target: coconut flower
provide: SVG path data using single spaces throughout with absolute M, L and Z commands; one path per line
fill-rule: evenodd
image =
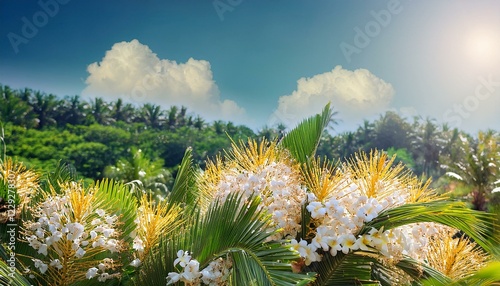
M 259 143 L 250 139 L 246 145 L 242 141 L 238 144 L 233 142 L 232 149 L 225 155 L 223 164 L 220 158 L 215 162 L 210 163 L 200 179 L 202 198 L 202 204 L 206 204 L 218 198 L 223 202 L 228 195 L 238 193 L 242 194 L 247 199 L 255 195 L 261 197 L 261 207 L 267 210 L 275 222 L 270 226 L 280 232 L 270 239 L 279 239 L 283 237 L 295 237 L 300 229 L 301 210 L 306 198 L 306 191 L 302 184 L 299 166 L 290 156 L 287 151 L 277 146 L 276 142 L 270 142 L 263 140 Z
M 161 237 L 165 237 L 167 236 L 184 222 L 181 216 L 181 209 L 178 205 L 169 206 L 169 203 L 165 201 L 160 201 L 155 204 L 151 196 L 143 194 L 140 200 L 140 204 L 136 221 L 137 226 L 136 230 L 132 233 L 133 243 L 132 247 L 135 251 L 136 258 L 132 263 L 133 266 L 139 266 L 151 249 L 157 246 Z
M 74 182 L 61 184 L 61 192 L 44 193 L 43 198 L 37 203 L 28 209 L 30 219 L 24 221 L 22 233 L 25 240 L 31 248 L 36 251 L 38 257 L 32 259 L 36 271 L 32 272 L 42 280 L 55 285 L 69 285 L 77 281 L 96 277 L 100 282 L 121 276 L 117 271 L 121 265 L 110 257 L 103 259 L 96 259 L 100 255 L 106 253 L 110 254 L 124 251 L 125 247 L 124 241 L 120 237 L 121 233 L 120 228 L 119 217 L 104 209 L 97 208 L 98 204 L 96 196 L 97 188 L 92 188 L 85 190 L 81 184 Z
M 5 223 L 9 219 L 13 217 L 6 212 L 11 206 L 15 208 L 14 217 L 18 218 L 23 207 L 28 204 L 32 196 L 39 188 L 39 176 L 37 173 L 27 169 L 22 163 L 15 161 L 9 157 L 4 160 L 0 160 L 0 184 L 4 184 L 5 196 L 0 196 L 0 223 Z

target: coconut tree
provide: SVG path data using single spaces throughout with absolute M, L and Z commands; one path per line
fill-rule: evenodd
M 112 116 L 115 121 L 122 121 L 128 123 L 130 123 L 134 121 L 135 117 L 135 110 L 131 103 L 124 104 L 123 100 L 120 98 L 115 102 L 113 103 L 112 112 Z
M 58 108 L 58 115 L 56 119 L 59 126 L 64 127 L 66 124 L 77 125 L 83 124 L 85 122 L 86 114 L 86 107 L 88 107 L 87 103 L 81 101 L 80 96 L 75 95 L 73 96 L 66 96 Z
M 32 111 L 32 107 L 28 105 L 28 103 L 17 96 L 15 92 L 7 86 L 0 85 L 0 119 L 4 124 L 9 122 L 18 125 L 28 127 L 32 127 L 36 125 L 35 119 L 35 115 Z
M 472 198 L 472 204 L 476 210 L 487 210 L 487 202 L 491 196 L 491 193 L 500 174 L 500 147 L 498 143 L 500 140 L 499 136 L 494 131 L 490 130 L 485 132 L 480 131 L 476 139 L 468 138 L 461 136 L 460 148 L 461 152 L 461 156 L 458 160 L 451 162 L 446 167 L 447 171 L 447 175 L 468 185 L 473 187 Z
M 89 107 L 89 111 L 88 118 L 92 121 L 102 125 L 108 125 L 114 121 L 114 120 L 111 116 L 111 110 L 110 105 L 101 98 L 100 97 L 96 97 L 93 101 L 90 102 Z
M 40 92 L 35 92 L 30 103 L 33 109 L 33 112 L 36 114 L 38 122 L 38 128 L 41 129 L 47 126 L 56 125 L 57 109 L 60 104 L 55 95 L 51 94 L 47 95 Z
M 146 124 L 146 125 L 152 127 L 150 128 L 158 129 L 162 127 L 164 123 L 164 114 L 159 105 L 157 105 L 146 103 L 148 104 L 144 104 L 140 111 L 140 120 Z

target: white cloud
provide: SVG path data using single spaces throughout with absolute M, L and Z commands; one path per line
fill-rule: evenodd
M 133 102 L 138 104 L 149 103 L 157 104 L 167 108 L 172 105 L 184 105 L 191 111 L 201 115 L 210 120 L 219 119 L 225 120 L 240 121 L 244 118 L 245 110 L 232 100 L 221 100 L 218 87 L 213 79 L 210 63 L 204 60 L 197 60 L 190 58 L 185 64 L 166 59 L 161 59 L 147 46 L 134 39 L 130 42 L 122 42 L 114 44 L 101 61 L 89 65 L 87 69 L 89 74 L 86 80 L 87 86 L 81 94 L 90 97 L 102 97 L 108 100 L 115 100 L 121 98 L 125 101 Z
M 271 117 L 270 124 L 280 122 L 284 123 L 287 127 L 293 127 L 302 119 L 320 112 L 325 105 L 330 101 L 333 106 L 335 111 L 339 112 L 336 118 L 342 120 L 341 124 L 354 127 L 360 124 L 363 118 L 368 118 L 386 110 L 394 94 L 394 90 L 392 85 L 379 78 L 366 69 L 359 69 L 352 71 L 344 69 L 340 66 L 337 66 L 331 71 L 316 75 L 310 78 L 302 78 L 297 81 L 297 88 L 290 95 L 280 96 L 277 108 Z

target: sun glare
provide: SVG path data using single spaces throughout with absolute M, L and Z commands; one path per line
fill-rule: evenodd
M 487 64 L 495 62 L 498 58 L 499 42 L 495 34 L 488 31 L 476 31 L 469 36 L 467 42 L 468 54 L 472 61 L 479 64 Z

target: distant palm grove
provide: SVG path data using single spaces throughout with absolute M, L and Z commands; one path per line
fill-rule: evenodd
M 0 121 L 3 131 L 1 135 L 6 155 L 23 162 L 29 167 L 42 171 L 51 170 L 59 164 L 65 164 L 76 170 L 80 177 L 89 181 L 110 177 L 125 182 L 137 180 L 147 185 L 162 184 L 166 189 L 170 188 L 185 151 L 188 147 L 192 148 L 194 162 L 203 168 L 207 158 L 213 158 L 224 149 L 229 149 L 232 141 L 255 139 L 279 140 L 292 126 L 264 126 L 256 132 L 249 127 L 219 120 L 208 122 L 198 115 L 192 113 L 185 107 L 172 106 L 166 109 L 158 105 L 146 103 L 141 106 L 135 106 L 120 99 L 110 102 L 97 98 L 87 101 L 77 95 L 61 97 L 30 89 L 14 90 L 5 85 L 0 85 Z M 432 118 L 403 118 L 396 113 L 389 111 L 372 122 L 366 120 L 354 131 L 337 134 L 334 126 L 341 123 L 339 109 L 321 140 L 316 155 L 343 162 L 347 160 L 356 152 L 377 149 L 386 151 L 390 156 L 396 154 L 396 162 L 402 162 L 417 175 L 426 178 L 432 178 L 434 187 L 440 187 L 440 191 L 454 191 L 452 196 L 464 198 L 476 209 L 483 210 L 498 208 L 498 197 L 493 195 L 493 190 L 500 186 L 500 147 L 500 138 L 497 131 L 487 130 L 471 135 L 460 130 L 437 124 Z

